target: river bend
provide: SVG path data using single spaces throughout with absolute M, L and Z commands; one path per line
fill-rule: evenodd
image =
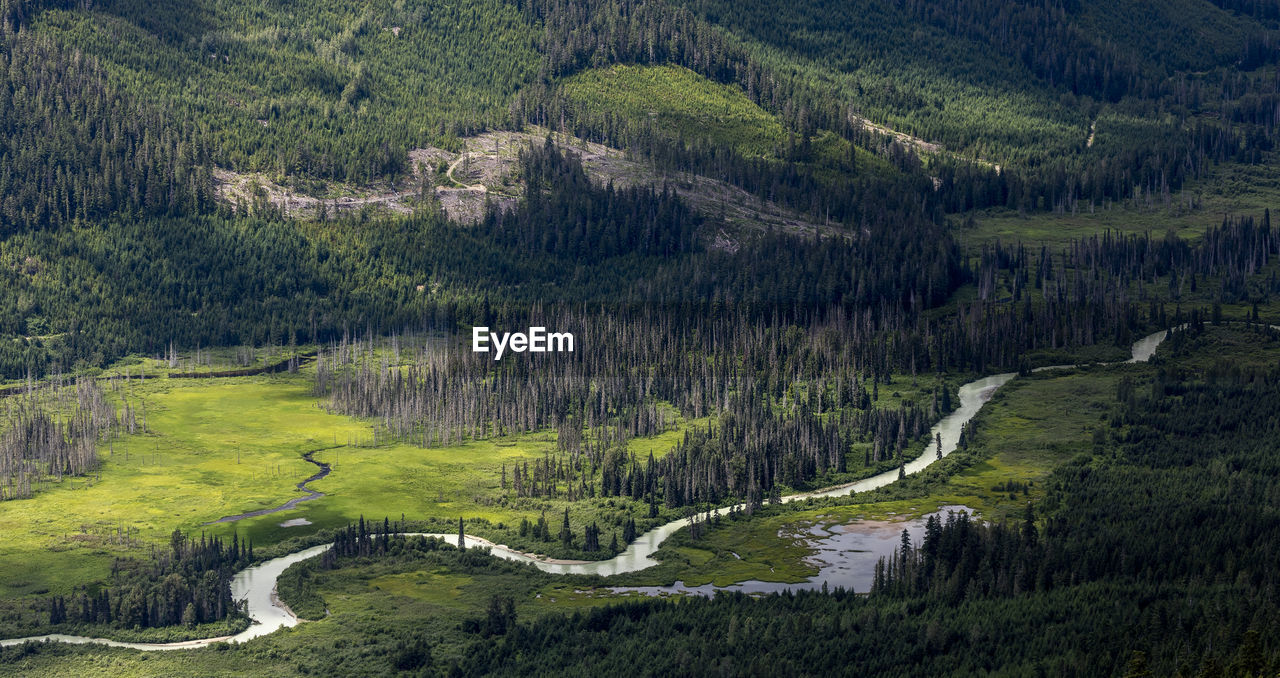
M 47 641 L 80 644 L 91 643 L 142 650 L 178 650 L 204 647 L 219 642 L 239 643 L 299 624 L 299 620 L 276 596 L 276 582 L 287 567 L 322 554 L 331 545 L 319 545 L 252 566 L 236 574 L 232 583 L 232 598 L 246 601 L 252 625 L 244 631 L 232 636 L 167 643 L 134 643 L 59 634 L 0 640 L 0 647 L 31 641 Z M 588 562 L 561 562 L 538 557 L 470 535 L 465 535 L 465 547 L 488 547 L 493 556 L 512 561 L 529 563 L 541 570 L 555 574 L 581 574 L 607 576 L 638 571 L 659 564 L 652 556 L 669 536 L 688 525 L 688 520 L 681 519 L 657 527 L 641 535 L 621 553 L 608 560 Z M 941 435 L 943 457 L 956 450 L 961 429 L 990 399 L 997 389 L 1015 377 L 1015 372 L 982 377 L 959 388 L 959 406 L 931 429 L 928 444 L 919 456 L 905 464 L 905 473 L 916 473 L 937 460 L 936 436 Z M 829 488 L 783 496 L 782 502 L 802 501 L 811 498 L 843 496 L 884 487 L 898 479 L 899 471 L 895 469 L 871 477 Z M 1128 363 L 1147 362 L 1167 336 L 1167 330 L 1145 336 L 1133 344 Z M 427 536 L 456 541 L 457 534 L 407 533 L 405 536 Z M 326 474 L 329 468 L 323 467 L 321 472 L 298 485 L 306 491 L 316 492 L 302 486 Z M 1038 368 L 1034 371 L 1072 368 L 1071 364 Z M 726 515 L 729 507 L 713 510 L 713 515 Z M 317 498 L 309 495 L 298 500 Z

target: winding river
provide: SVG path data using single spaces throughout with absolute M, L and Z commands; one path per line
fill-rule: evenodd
M 208 525 L 231 522 L 293 509 L 300 503 L 317 499 L 326 495 L 322 492 L 308 487 L 309 483 L 322 479 L 331 472 L 330 464 L 313 460 L 313 452 L 308 452 L 303 455 L 303 459 L 319 467 L 319 471 L 306 479 L 296 484 L 296 488 L 308 494 L 294 498 L 277 507 L 262 509 L 224 517 L 202 524 Z
M 299 620 L 276 596 L 276 581 L 290 565 L 321 555 L 330 545 L 319 545 L 252 566 L 236 574 L 232 583 L 233 599 L 247 601 L 248 613 L 254 622 L 247 630 L 232 636 L 168 643 L 134 643 L 59 634 L 0 640 L 0 646 L 16 645 L 28 641 L 48 641 L 78 644 L 91 643 L 142 650 L 177 650 L 203 647 L 219 642 L 239 643 L 299 624 Z M 688 525 L 683 519 L 659 526 L 640 536 L 621 553 L 609 560 L 586 562 L 556 561 L 538 557 L 470 535 L 465 535 L 465 547 L 488 547 L 492 555 L 502 559 L 529 563 L 541 570 L 555 574 L 581 574 L 606 576 L 642 570 L 659 563 L 652 556 L 669 536 Z M 1000 387 L 1015 377 L 1016 373 L 1004 373 L 981 378 L 959 387 L 959 407 L 932 428 L 929 439 L 941 436 L 943 457 L 956 450 L 962 426 L 972 418 Z M 810 498 L 833 497 L 880 488 L 898 480 L 899 471 L 895 469 L 862 480 L 816 491 L 783 496 L 782 502 L 802 501 Z M 1148 361 L 1167 336 L 1166 330 L 1143 337 L 1132 345 L 1130 363 Z M 906 473 L 916 473 L 938 459 L 936 443 L 930 442 L 919 457 L 905 464 Z M 456 542 L 457 534 L 410 533 L 405 536 L 430 536 Z M 305 491 L 314 492 L 303 485 L 327 474 L 327 465 L 322 465 L 322 471 L 297 486 Z M 1068 369 L 1073 365 L 1040 367 L 1033 371 Z M 283 506 L 243 515 L 258 515 L 284 510 Z M 714 510 L 715 515 L 728 514 L 729 507 Z M 317 497 L 308 496 L 293 500 L 293 504 Z M 236 519 L 233 515 L 214 522 L 224 522 Z

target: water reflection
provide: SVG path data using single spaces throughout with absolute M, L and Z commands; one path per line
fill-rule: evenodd
M 811 525 L 803 526 L 800 535 L 814 552 L 804 560 L 819 567 L 819 572 L 802 583 L 787 583 L 750 580 L 722 587 L 712 585 L 690 586 L 681 581 L 665 586 L 610 587 L 614 593 L 634 592 L 652 596 L 684 594 L 711 596 L 720 591 L 734 591 L 752 594 L 767 594 L 788 591 L 834 589 L 838 587 L 861 593 L 867 593 L 872 586 L 875 564 L 881 558 L 886 558 L 900 548 L 903 529 L 907 531 L 914 546 L 918 546 L 923 538 L 926 520 L 930 516 L 936 516 L 945 521 L 948 513 L 961 512 L 973 515 L 973 510 L 963 506 L 943 506 L 936 512 L 908 521 L 857 521 L 846 524 L 838 524 L 820 519 Z

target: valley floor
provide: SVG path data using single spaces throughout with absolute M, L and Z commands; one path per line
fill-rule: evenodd
M 657 551 L 662 565 L 603 582 L 589 578 L 560 579 L 514 566 L 471 566 L 446 561 L 423 569 L 397 560 L 282 580 L 281 596 L 304 617 L 321 619 L 243 645 L 155 655 L 100 648 L 62 647 L 35 652 L 9 650 L 6 676 L 57 669 L 92 675 L 161 675 L 195 667 L 204 675 L 301 675 L 321 647 L 343 648 L 356 631 L 405 625 L 432 637 L 437 660 L 460 659 L 449 650 L 451 637 L 461 643 L 470 636 L 451 619 L 481 614 L 496 590 L 514 599 L 521 620 L 639 596 L 625 588 L 673 584 L 730 586 L 741 581 L 803 582 L 824 567 L 815 536 L 878 526 L 887 528 L 948 507 L 966 506 L 985 521 L 1015 520 L 1029 501 L 1039 500 L 1047 473 L 1090 448 L 1093 429 L 1110 409 L 1120 380 L 1149 373 L 1152 368 L 1141 364 L 1044 372 L 1014 380 L 995 394 L 974 420 L 980 433 L 959 453 L 903 481 L 851 499 L 769 506 L 752 518 L 717 519 L 698 536 L 681 529 Z M 174 482 L 179 466 L 195 464 L 209 482 L 169 496 L 172 505 L 190 504 L 185 526 L 239 504 L 255 486 L 269 504 L 275 482 L 285 486 L 307 470 L 297 456 L 305 448 L 334 466 L 335 474 L 314 483 L 327 497 L 289 511 L 237 523 L 233 528 L 262 545 L 286 538 L 300 519 L 322 528 L 408 505 L 425 518 L 455 515 L 460 508 L 495 524 L 512 520 L 520 509 L 483 498 L 500 490 L 489 474 L 503 463 L 540 455 L 551 440 L 535 436 L 506 441 L 477 441 L 442 451 L 359 440 L 370 432 L 369 424 L 315 410 L 304 418 L 302 404 L 313 402 L 302 376 L 285 375 L 176 385 L 156 379 L 128 395 L 150 401 L 149 433 L 117 444 L 100 480 L 67 481 L 26 501 L 29 508 L 42 504 L 73 524 L 89 506 L 131 517 L 160 500 L 143 494 L 128 506 L 104 503 L 115 482 L 161 486 Z M 48 550 L 48 531 L 36 529 L 6 546 L 14 563 L 47 549 L 51 565 L 38 571 L 49 579 L 6 581 L 8 596 L 34 593 L 78 575 L 66 564 L 79 562 L 83 577 L 91 577 L 105 556 L 144 549 L 175 521 L 147 531 L 134 526 L 132 539 L 114 549 L 80 538 L 76 549 Z M 1215 332 L 1220 349 L 1251 352 L 1251 341 L 1244 331 L 1225 327 Z M 23 502 L 5 502 L 0 510 L 12 511 Z M 261 421 L 246 426 L 245 411 Z M 242 452 L 252 439 L 254 455 Z M 225 435 L 235 428 L 242 438 Z

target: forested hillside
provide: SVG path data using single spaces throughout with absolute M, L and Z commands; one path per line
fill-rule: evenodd
M 215 200 L 213 169 L 263 173 L 298 191 L 324 193 L 330 180 L 353 186 L 394 186 L 408 175 L 411 148 L 457 148 L 459 138 L 490 128 L 537 123 L 613 144 L 666 171 L 713 177 L 853 234 L 892 232 L 912 242 L 934 241 L 952 212 L 987 206 L 1074 211 L 1117 202 L 1160 203 L 1222 162 L 1259 162 L 1270 152 L 1275 131 L 1274 11 L 1190 1 L 1156 8 L 1143 3 L 772 4 L 766 0 L 746 4 L 566 1 L 261 5 L 238 3 L 6 3 L 0 117 L 9 133 L 0 141 L 4 278 L 3 374 L 11 377 L 97 365 L 129 351 L 153 351 L 162 345 L 325 341 L 356 325 L 388 332 L 436 318 L 465 322 L 480 279 L 520 279 L 521 285 L 493 295 L 522 303 L 555 286 L 559 299 L 635 298 L 640 278 L 680 282 L 673 288 L 643 287 L 642 297 L 666 302 L 689 296 L 747 299 L 763 280 L 739 283 L 707 276 L 724 256 L 701 251 L 723 230 L 715 214 L 686 215 L 658 248 L 637 247 L 634 236 L 605 240 L 569 225 L 582 205 L 521 205 L 526 217 L 575 234 L 537 248 L 552 256 L 618 260 L 566 279 L 559 264 L 514 255 L 533 244 L 495 213 L 480 232 L 457 233 L 426 206 L 418 216 L 387 218 L 367 209 L 345 226 L 285 224 L 269 213 L 233 215 Z M 928 291 L 900 294 L 901 305 L 916 311 L 941 303 L 965 278 L 934 270 Z M 886 284 L 873 255 L 845 303 L 868 301 L 858 290 Z M 830 304 L 830 291 L 804 297 L 783 294 L 764 301 L 797 310 Z M 653 194 L 664 224 L 682 209 L 656 185 Z M 754 246 L 735 247 L 732 271 L 750 263 Z M 682 89 L 708 92 L 686 102 L 662 93 Z M 476 241 L 463 249 L 433 245 L 445 237 Z M 618 99 L 619 91 L 644 92 L 645 99 Z

